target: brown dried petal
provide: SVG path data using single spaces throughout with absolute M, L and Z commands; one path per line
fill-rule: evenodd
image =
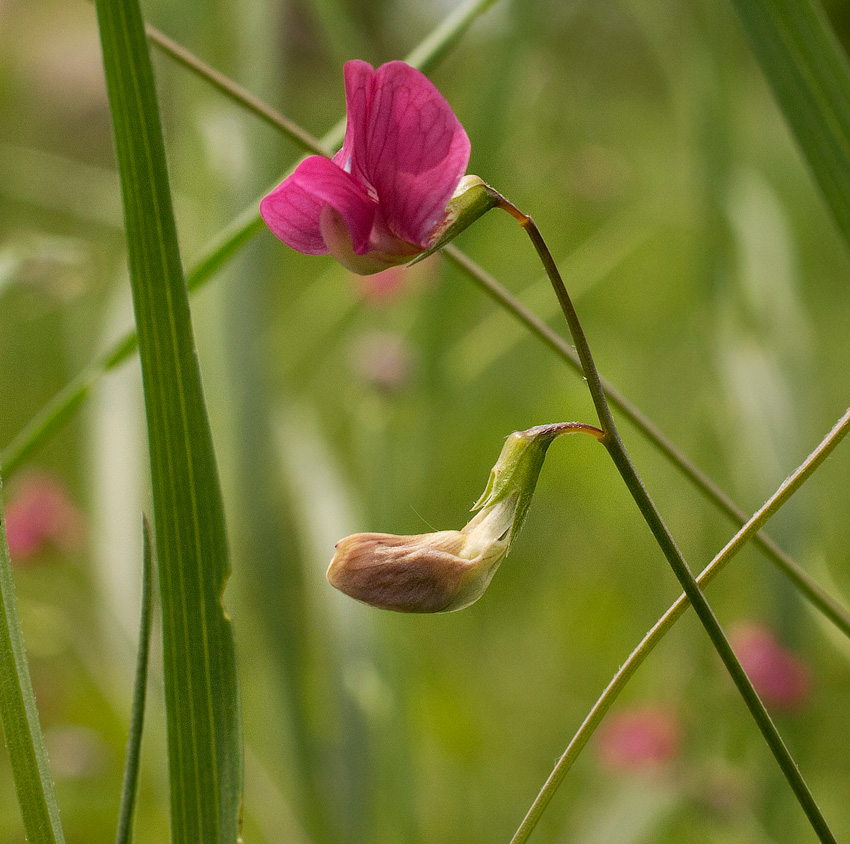
M 351 597 L 375 607 L 403 612 L 438 612 L 449 608 L 475 573 L 482 557 L 469 560 L 458 556 L 469 538 L 460 531 L 444 531 L 435 533 L 409 536 L 375 533 L 360 533 L 345 538 L 336 544 L 336 552 L 326 576 L 333 586 Z

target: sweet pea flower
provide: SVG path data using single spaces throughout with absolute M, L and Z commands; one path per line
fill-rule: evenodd
M 348 61 L 344 68 L 347 116 L 346 134 L 342 149 L 331 159 L 312 155 L 300 163 L 292 174 L 262 200 L 260 208 L 263 219 L 275 235 L 288 246 L 307 255 L 330 254 L 345 267 L 363 276 L 403 263 L 432 248 L 453 220 L 448 205 L 461 184 L 470 154 L 469 138 L 446 100 L 422 73 L 401 61 L 388 62 L 375 70 L 366 61 Z
M 461 609 L 476 601 L 485 590 L 509 546 L 503 536 L 510 526 L 510 516 L 505 520 L 506 508 L 502 506 L 497 514 L 470 524 L 462 530 L 452 530 L 409 536 L 375 533 L 356 534 L 339 541 L 327 574 L 328 581 L 336 588 L 359 601 L 381 609 L 417 613 L 449 612 Z

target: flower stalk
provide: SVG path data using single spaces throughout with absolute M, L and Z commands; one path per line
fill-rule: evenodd
M 703 592 L 632 462 L 615 424 L 587 339 L 553 257 L 533 219 L 519 210 L 502 196 L 498 207 L 512 215 L 525 229 L 547 273 L 569 327 L 604 435 L 600 440 L 608 452 L 707 633 L 819 839 L 823 844 L 835 844 L 836 840 L 810 790 L 764 705 L 742 667 Z

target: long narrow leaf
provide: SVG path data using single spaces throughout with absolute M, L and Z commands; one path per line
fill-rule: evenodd
M 231 844 L 237 840 L 242 778 L 241 735 L 232 631 L 221 602 L 229 567 L 223 509 L 209 423 L 206 414 L 173 213 L 157 99 L 143 21 L 137 0 L 96 0 L 124 206 L 131 281 L 143 377 L 150 452 L 161 602 L 171 801 L 172 841 L 176 844 Z
M 1 501 L 0 503 L 0 718 L 10 758 L 13 777 L 28 841 L 32 844 L 62 844 L 64 839 L 45 750 L 26 658 L 18 615 Z
M 818 0 L 732 0 L 758 61 L 829 205 L 846 243 L 850 248 L 850 64 Z
M 132 824 L 137 790 L 146 696 L 150 642 L 153 613 L 153 552 L 150 527 L 147 518 L 143 517 L 143 570 L 140 624 L 130 728 L 128 739 L 120 807 L 116 835 L 116 844 L 129 844 L 132 840 Z

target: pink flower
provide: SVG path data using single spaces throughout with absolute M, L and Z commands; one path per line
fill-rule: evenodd
M 647 707 L 617 713 L 611 716 L 600 730 L 599 754 L 602 762 L 609 769 L 618 772 L 630 772 L 656 767 L 671 759 L 679 748 L 679 727 L 673 715 L 659 708 Z
M 72 549 L 80 543 L 82 535 L 82 515 L 70 500 L 63 485 L 50 475 L 38 473 L 28 476 L 19 484 L 17 493 L 5 510 L 6 535 L 10 554 L 16 561 L 26 560 L 50 545 L 64 551 Z
M 432 246 L 446 224 L 446 208 L 465 172 L 470 152 L 469 139 L 446 100 L 423 74 L 401 61 L 387 63 L 375 70 L 364 61 L 348 61 L 344 69 L 348 126 L 343 146 L 332 160 L 312 155 L 260 203 L 261 215 L 274 234 L 285 244 L 307 255 L 332 254 L 342 265 L 359 274 L 370 274 L 407 261 Z
M 757 624 L 747 623 L 738 626 L 730 632 L 730 641 L 738 658 L 756 690 L 766 704 L 772 705 L 778 710 L 789 712 L 799 708 L 807 699 L 811 684 L 810 674 L 806 666 L 790 651 L 782 646 L 771 631 Z

